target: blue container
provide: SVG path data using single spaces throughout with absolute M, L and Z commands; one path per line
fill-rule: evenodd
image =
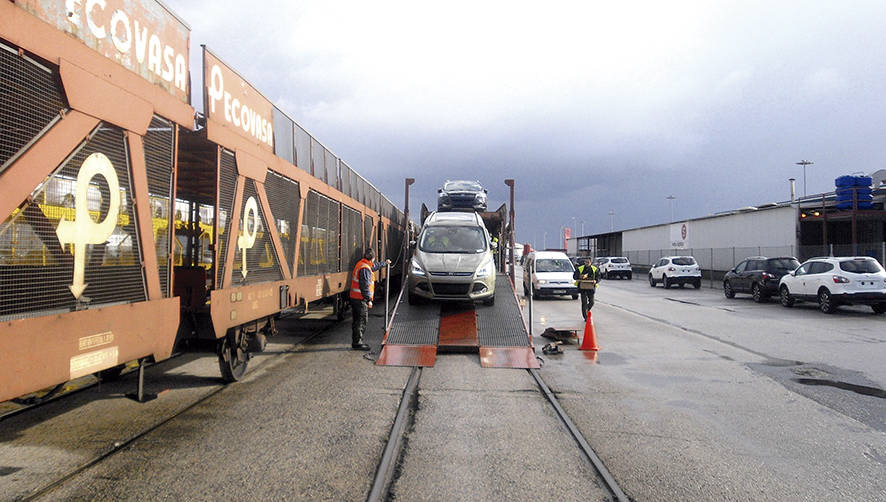
M 855 186 L 856 181 L 854 176 L 848 175 L 843 175 L 835 179 L 835 187 L 850 187 Z

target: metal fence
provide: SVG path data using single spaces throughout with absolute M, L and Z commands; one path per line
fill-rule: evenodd
M 703 277 L 712 281 L 721 278 L 744 259 L 754 256 L 764 256 L 768 257 L 789 256 L 797 257 L 801 261 L 818 256 L 869 256 L 878 260 L 882 265 L 886 259 L 886 242 L 841 245 L 782 246 L 770 247 L 761 246 L 753 247 L 705 248 L 639 250 L 625 252 L 624 256 L 628 258 L 635 272 L 644 272 L 663 256 L 688 255 L 695 258 L 703 272 Z

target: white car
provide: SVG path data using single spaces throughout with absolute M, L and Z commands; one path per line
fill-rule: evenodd
M 579 291 L 574 281 L 573 276 L 575 269 L 566 254 L 561 252 L 545 251 L 533 251 L 526 255 L 523 278 L 523 285 L 524 295 L 532 294 L 533 298 L 538 298 L 542 296 L 552 296 L 569 295 L 574 299 L 578 299 Z
M 649 273 L 648 277 L 650 286 L 654 287 L 658 283 L 662 283 L 665 289 L 669 288 L 673 285 L 678 284 L 682 287 L 685 284 L 692 284 L 697 290 L 701 285 L 701 271 L 694 257 L 690 256 L 668 256 L 662 258 L 654 264 Z
M 601 257 L 598 266 L 597 264 L 601 276 L 606 279 L 609 279 L 613 277 L 632 279 L 632 269 L 629 260 L 625 257 Z
M 809 259 L 792 272 L 782 277 L 779 284 L 779 292 L 782 305 L 789 308 L 797 301 L 817 301 L 822 312 L 833 313 L 840 304 L 852 305 L 856 304 L 869 305 L 876 314 L 886 313 L 886 272 L 875 259 L 868 257 L 821 257 Z

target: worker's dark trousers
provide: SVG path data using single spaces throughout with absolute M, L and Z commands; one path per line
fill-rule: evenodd
M 585 320 L 587 317 L 587 312 L 593 308 L 594 302 L 595 290 L 581 290 L 580 293 L 581 299 L 581 303 L 582 315 Z
M 361 300 L 350 299 L 350 302 L 352 310 L 352 345 L 363 343 L 363 336 L 368 320 L 368 302 Z

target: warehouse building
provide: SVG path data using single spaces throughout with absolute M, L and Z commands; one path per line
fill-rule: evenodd
M 875 257 L 883 264 L 886 259 L 886 183 L 886 170 L 872 174 L 874 184 L 869 197 L 854 195 L 848 203 L 842 189 L 797 200 L 744 208 L 687 220 L 576 237 L 566 241 L 569 255 L 592 256 L 626 256 L 640 272 L 664 255 L 694 255 L 708 278 L 718 278 L 748 256 L 794 256 L 802 261 L 814 256 L 844 256 L 863 255 Z

